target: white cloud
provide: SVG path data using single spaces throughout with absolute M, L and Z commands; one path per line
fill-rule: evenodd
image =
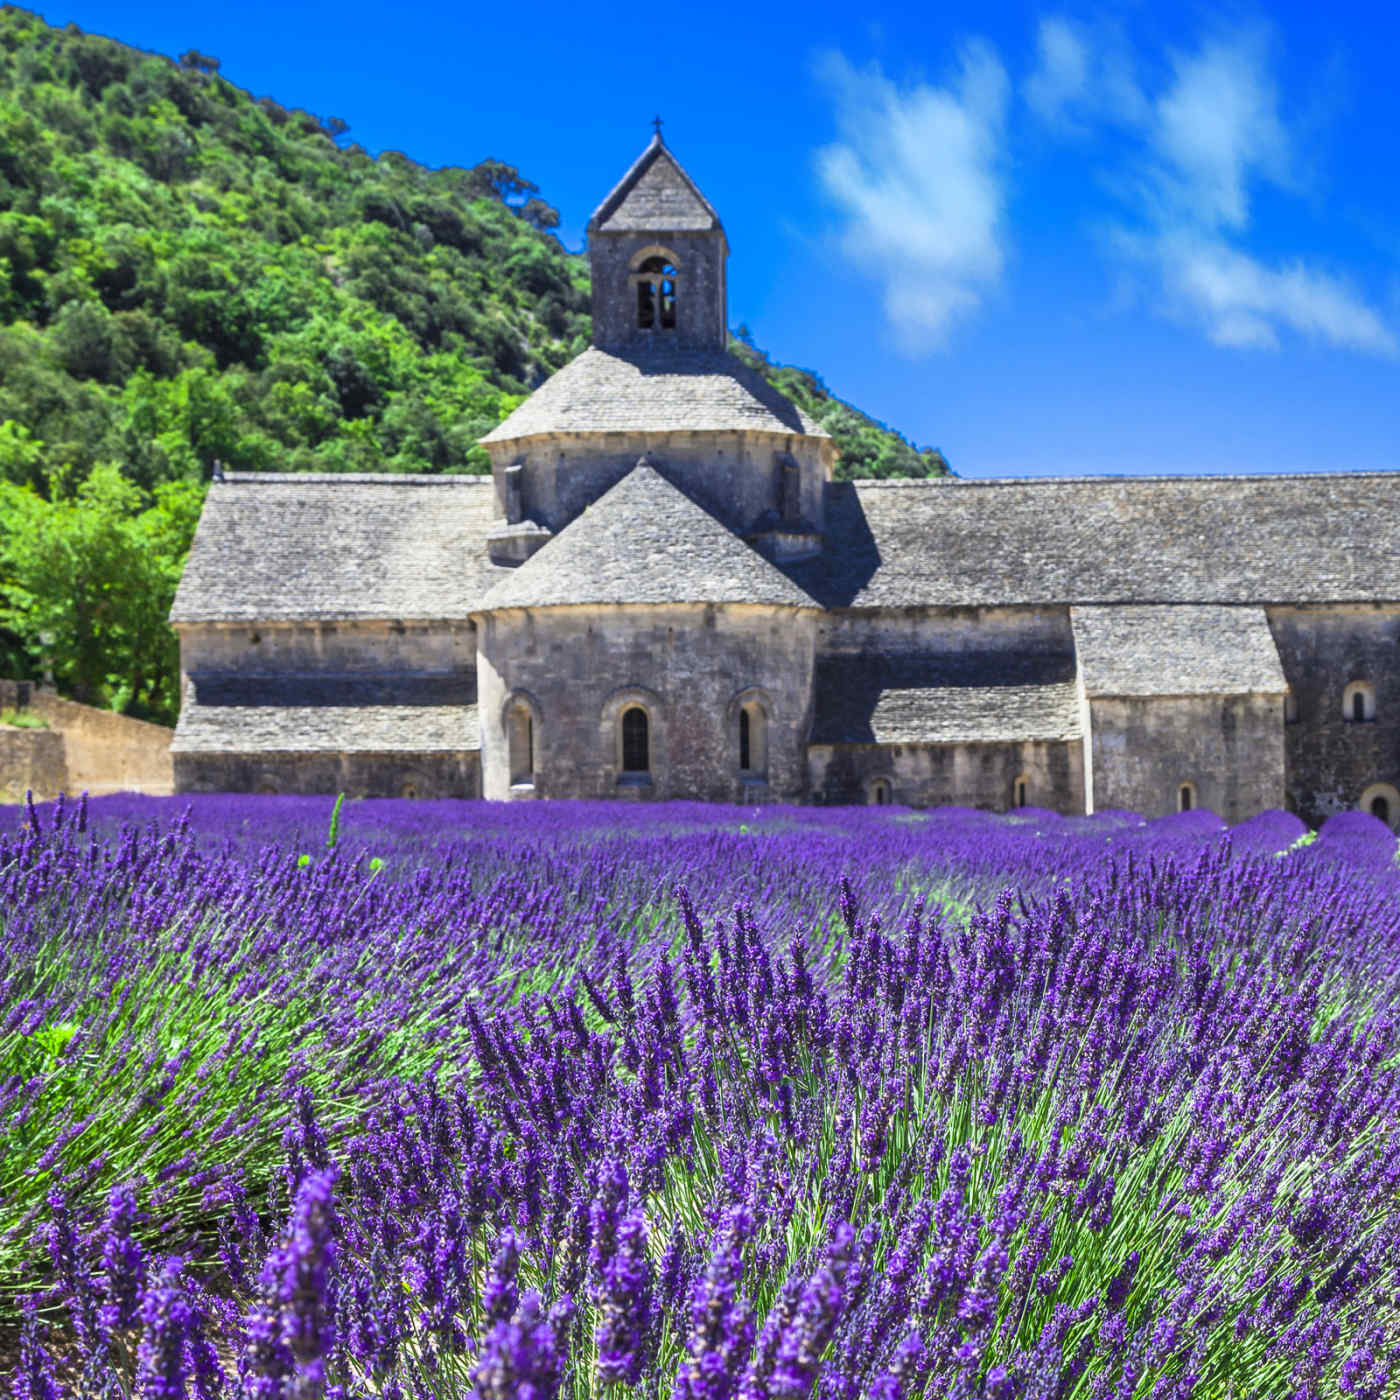
M 818 71 L 834 98 L 840 140 L 816 153 L 817 172 L 823 189 L 846 217 L 840 241 L 846 254 L 882 281 L 886 315 L 905 348 L 922 351 L 945 343 L 952 323 L 972 312 L 1001 279 L 1005 257 L 1005 188 L 1001 168 L 1009 82 L 996 53 L 984 43 L 969 43 L 961 51 L 959 72 L 947 88 L 920 84 L 901 89 L 875 65 L 857 70 L 838 53 L 826 56 Z
M 1080 132 L 1095 118 L 1130 123 L 1140 122 L 1147 106 L 1133 71 L 1132 55 L 1120 31 L 1105 25 L 1092 29 L 1060 15 L 1042 19 L 1037 32 L 1037 65 L 1025 83 L 1024 96 L 1031 109 L 1047 124 L 1065 130 Z
M 1118 228 L 1113 244 L 1153 275 L 1163 310 L 1200 326 L 1213 343 L 1239 348 L 1276 348 L 1284 331 L 1342 348 L 1391 355 L 1400 347 L 1383 317 L 1342 278 L 1296 259 L 1269 264 L 1242 247 L 1251 229 L 1253 194 L 1264 184 L 1295 192 L 1303 188 L 1298 136 L 1283 118 L 1267 33 L 1257 27 L 1209 37 L 1193 51 L 1171 54 L 1167 79 L 1150 99 L 1139 90 L 1121 35 L 1056 17 L 1041 22 L 1037 65 L 1024 87 L 1027 104 L 1048 124 L 1064 129 L 1091 119 L 1120 129 L 1135 144 L 1127 172 L 1114 180 L 1137 224 Z

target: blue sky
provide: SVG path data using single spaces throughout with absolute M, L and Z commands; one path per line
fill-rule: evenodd
M 641 149 L 659 112 L 669 144 L 720 212 L 731 242 L 729 310 L 777 360 L 816 369 L 834 391 L 923 444 L 940 446 L 963 476 L 1127 472 L 1400 469 L 1400 19 L 1390 6 L 1241 7 L 1004 5 L 709 4 L 682 10 L 640 6 L 265 3 L 202 7 L 139 1 L 44 10 L 45 16 L 171 55 L 192 47 L 220 58 L 226 77 L 258 94 L 350 122 L 350 139 L 432 164 L 470 165 L 488 156 L 514 163 L 562 213 L 564 242 L 578 248 L 589 212 Z

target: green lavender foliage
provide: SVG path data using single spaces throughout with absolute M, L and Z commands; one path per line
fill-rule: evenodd
M 394 151 L 374 156 L 348 139 L 346 123 L 255 97 L 224 78 L 217 60 L 191 51 L 177 62 L 7 6 L 0 13 L 0 675 L 37 678 L 50 655 L 61 690 L 82 700 L 169 722 L 176 712 L 174 639 L 164 623 L 213 461 L 235 470 L 484 472 L 488 459 L 476 444 L 523 396 L 587 345 L 590 333 L 588 264 L 552 235 L 559 216 L 516 169 L 498 160 L 432 170 Z M 842 473 L 880 475 L 935 469 L 938 463 L 827 393 L 813 377 L 769 364 L 760 351 L 740 347 L 770 381 L 821 419 L 845 454 Z M 66 586 L 22 536 L 35 530 L 92 561 Z M 122 561 L 139 544 L 147 559 L 134 582 Z M 106 543 L 94 553 L 82 542 L 95 534 Z

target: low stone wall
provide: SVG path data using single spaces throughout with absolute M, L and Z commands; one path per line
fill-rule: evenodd
M 1070 815 L 1085 811 L 1082 741 L 1025 741 L 1002 743 L 928 743 L 810 745 L 808 751 L 811 798 L 818 803 L 858 803 L 875 801 L 875 783 L 883 781 L 889 802 L 916 807 L 959 805 L 1003 812 L 1017 804 L 1017 782 L 1024 782 L 1024 803 Z
M 39 799 L 50 799 L 62 792 L 73 795 L 86 791 L 93 795 L 124 791 L 163 795 L 174 792 L 174 775 L 169 751 L 173 730 L 62 698 L 26 682 L 0 681 L 0 710 L 18 710 L 46 721 L 47 730 L 0 726 L 0 795 L 7 801 L 21 800 L 28 789 Z
M 51 797 L 67 788 L 67 773 L 63 736 L 54 730 L 19 728 L 0 724 L 0 803 L 11 804 L 23 801 L 26 791 L 32 791 L 37 798 Z

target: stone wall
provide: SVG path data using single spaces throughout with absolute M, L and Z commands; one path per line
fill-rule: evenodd
M 824 490 L 834 457 L 829 439 L 758 431 L 676 432 L 659 433 L 553 434 L 520 442 L 486 444 L 493 460 L 498 516 L 506 517 L 505 467 L 523 462 L 522 507 L 525 517 L 558 532 L 648 455 L 666 476 L 725 524 L 742 534 L 764 513 L 779 508 L 779 454 L 789 454 L 797 463 L 801 514 L 820 528 L 823 522 Z
M 48 729 L 28 729 L 0 726 L 0 800 L 16 801 L 30 788 L 37 798 L 53 798 L 61 792 L 73 795 L 86 791 L 93 795 L 122 791 L 167 794 L 173 791 L 173 772 L 169 751 L 173 730 L 69 700 L 26 682 L 0 681 L 0 710 L 21 710 L 45 721 Z
M 645 345 L 673 343 L 689 348 L 725 349 L 727 341 L 725 266 L 727 247 L 722 231 L 659 234 L 650 232 L 600 233 L 595 231 L 588 236 L 592 293 L 593 343 L 601 347 L 631 350 Z M 637 326 L 637 298 L 630 284 L 633 261 L 646 251 L 663 249 L 671 255 L 676 269 L 676 327 L 672 330 L 640 330 Z
M 1232 824 L 1284 803 L 1284 755 L 1282 698 L 1276 696 L 1244 695 L 1237 696 L 1089 697 L 1093 805 L 1095 810 L 1128 809 L 1152 819 L 1178 810 L 1180 787 L 1191 783 L 1194 806 L 1208 808 Z
M 1380 782 L 1400 789 L 1400 608 L 1380 604 L 1342 607 L 1271 607 L 1266 611 L 1293 698 L 1298 718 L 1283 727 L 1286 756 L 1288 805 L 1309 823 L 1317 824 L 1338 811 L 1356 807 L 1365 789 Z M 1374 719 L 1358 723 L 1343 714 L 1343 695 L 1351 682 L 1366 682 L 1374 690 Z M 1400 814 L 1391 810 L 1392 825 Z
M 27 792 L 32 791 L 36 798 L 45 799 L 70 790 L 63 736 L 54 730 L 21 728 L 0 724 L 0 803 L 9 804 L 22 802 Z
M 504 610 L 479 618 L 479 685 L 485 797 L 492 799 L 548 797 L 584 798 L 693 799 L 729 802 L 802 801 L 806 791 L 805 741 L 809 730 L 813 666 L 813 614 L 781 607 L 680 605 Z M 617 735 L 621 711 L 635 701 L 650 714 L 651 781 L 635 782 L 621 772 Z M 528 789 L 511 785 L 507 709 L 514 696 L 529 705 L 534 716 L 535 780 Z M 746 697 L 764 706 L 767 718 L 766 781 L 740 771 L 738 753 L 739 706 Z
M 255 681 L 263 676 L 289 680 L 299 676 L 361 680 L 379 675 L 390 681 L 408 677 L 451 677 L 460 682 L 463 704 L 475 699 L 475 632 L 470 622 L 341 621 L 310 623 L 187 623 L 179 626 L 182 673 L 198 682 L 207 679 Z
M 810 791 L 815 801 L 827 803 L 872 802 L 875 781 L 886 780 L 891 803 L 916 807 L 958 805 L 1005 812 L 1015 804 L 1017 780 L 1026 781 L 1026 804 L 1069 814 L 1083 813 L 1085 800 L 1082 744 L 1078 741 L 1056 742 L 1029 741 L 1014 743 L 812 745 L 808 750 Z
M 988 655 L 1005 652 L 1011 665 L 1026 657 L 1073 657 L 1075 649 L 1067 607 L 1018 608 L 1007 607 L 919 608 L 834 611 L 820 617 L 817 644 L 822 653 L 897 655 L 906 654 L 951 655 L 961 653 Z
M 479 754 L 474 750 L 455 753 L 407 754 L 340 753 L 178 754 L 174 757 L 174 777 L 179 792 L 248 792 L 314 794 L 346 793 L 350 797 L 476 798 L 481 796 Z

